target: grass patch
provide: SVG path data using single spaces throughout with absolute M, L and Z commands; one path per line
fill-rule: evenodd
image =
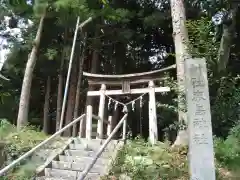
M 115 162 L 109 175 L 103 178 L 110 180 L 114 178 L 118 179 L 124 174 L 128 176 L 133 180 L 149 180 L 147 179 L 156 180 L 172 180 L 176 179 L 181 180 L 189 179 L 188 176 L 187 150 L 186 148 L 181 148 L 171 149 L 167 143 L 159 143 L 153 146 L 148 143 L 143 141 L 143 140 L 138 138 L 138 139 L 133 141 L 129 141 L 123 148 L 123 149 L 119 151 L 118 156 Z
M 116 160 L 108 176 L 103 177 L 104 180 L 118 180 L 122 176 L 128 177 L 133 180 L 189 180 L 188 167 L 188 162 L 187 155 L 188 149 L 185 147 L 173 148 L 172 149 L 168 143 L 159 143 L 153 146 L 139 138 L 137 140 L 129 141 L 119 152 Z M 240 179 L 240 176 L 233 172 L 235 171 L 230 171 L 228 167 L 222 165 L 221 163 L 217 162 L 216 166 L 216 170 L 217 180 L 235 180 Z M 238 167 L 238 172 L 240 169 Z
M 218 159 L 222 166 L 225 166 L 231 169 L 235 170 L 239 170 L 240 168 L 240 123 L 231 129 L 231 130 L 228 137 L 225 140 L 218 138 L 215 139 L 215 155 L 217 159 Z
M 34 127 L 30 126 L 25 127 L 19 131 L 18 131 L 16 127 L 5 120 L 1 120 L 0 127 L 0 139 L 1 143 L 4 147 L 2 150 L 2 154 L 4 154 L 4 162 L 2 162 L 1 166 L 3 167 L 10 163 L 34 147 L 48 137 L 42 132 L 41 132 Z M 4 177 L 0 177 L 0 180 L 25 180 L 30 179 L 30 178 L 34 173 L 37 166 L 39 165 L 37 161 L 32 161 L 32 156 L 24 160 L 17 166 L 13 169 L 8 172 Z

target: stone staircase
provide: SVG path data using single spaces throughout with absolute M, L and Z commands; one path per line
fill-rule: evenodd
M 104 141 L 104 140 L 93 139 L 89 140 L 81 138 L 74 138 L 70 140 L 68 145 L 66 145 L 64 149 L 47 163 L 42 169 L 43 170 L 38 171 L 38 176 L 34 179 L 39 180 L 78 180 L 82 172 L 86 167 L 87 165 L 91 163 L 97 152 L 100 148 Z M 99 180 L 101 176 L 105 175 L 107 174 L 112 163 L 116 156 L 119 149 L 123 144 L 121 141 L 113 140 L 109 142 L 107 147 L 88 174 L 85 179 L 90 180 Z

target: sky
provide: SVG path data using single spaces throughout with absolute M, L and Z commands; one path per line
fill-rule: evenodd
M 21 29 L 25 29 L 32 25 L 33 23 L 29 20 L 27 24 L 20 20 L 17 28 L 10 28 L 8 27 L 8 23 L 9 17 L 5 16 L 4 19 L 4 23 L 6 23 L 6 30 L 0 32 L 0 70 L 1 72 L 4 63 L 9 52 L 10 52 L 9 48 L 5 48 L 3 47 L 9 45 L 9 44 L 5 38 L 1 37 L 1 33 L 5 33 L 8 32 L 11 36 L 16 38 L 18 41 L 22 41 L 23 40 L 22 35 Z
M 3 46 L 3 45 L 7 45 L 7 44 L 6 40 L 0 37 L 0 72 L 3 66 L 3 62 L 4 64 L 5 58 L 6 56 L 9 51 L 8 49 L 4 49 Z

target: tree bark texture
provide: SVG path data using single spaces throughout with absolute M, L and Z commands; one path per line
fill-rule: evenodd
M 64 51 L 63 49 L 63 53 L 62 57 L 63 56 L 61 60 L 61 65 L 59 74 L 58 79 L 58 83 L 57 98 L 57 105 L 56 120 L 56 133 L 59 129 L 60 124 L 61 112 L 61 108 L 63 96 L 63 74 L 64 58 Z
M 49 119 L 49 110 L 50 100 L 51 84 L 51 78 L 52 77 L 48 76 L 46 86 L 45 98 L 44 109 L 43 127 L 43 129 L 44 133 L 48 134 L 49 130 L 49 124 L 50 126 Z
M 56 131 L 60 130 L 59 129 L 60 124 L 61 112 L 63 97 L 63 75 L 64 63 L 66 52 L 66 48 L 65 48 L 67 36 L 67 29 L 65 29 L 64 40 L 62 52 L 61 57 L 61 62 L 59 71 L 58 80 L 57 100 L 57 104 L 56 121 Z
M 94 44 L 94 48 L 95 48 L 97 49 L 93 50 L 92 54 L 91 69 L 91 73 L 97 73 L 100 63 L 99 61 L 99 57 L 97 45 L 99 44 L 100 39 L 98 38 L 99 34 L 99 32 L 100 31 L 96 30 L 95 35 L 96 38 L 93 44 Z M 80 134 L 81 132 L 80 136 L 83 137 L 85 136 L 86 126 L 86 120 L 85 118 L 81 121 L 80 126 Z M 88 105 L 92 105 L 93 97 L 87 97 L 86 102 L 86 108 L 87 106 Z M 94 90 L 93 86 L 89 86 L 89 89 L 87 90 L 91 91 Z M 93 108 L 94 110 L 94 107 Z
M 83 73 L 83 67 L 85 56 L 85 47 L 87 35 L 85 35 L 85 37 L 83 41 L 83 45 L 81 47 L 81 51 L 82 49 L 81 53 L 83 54 L 80 55 L 79 62 L 79 70 L 78 74 L 77 87 L 75 100 L 74 113 L 74 119 L 78 117 L 79 113 L 80 96 L 81 92 L 82 75 Z M 71 135 L 76 136 L 77 136 L 77 128 L 76 123 L 73 127 L 73 134 Z
M 73 67 L 70 81 L 69 96 L 68 94 L 67 106 L 65 119 L 65 123 L 64 127 L 65 126 L 71 122 L 72 122 L 73 118 L 73 114 L 75 102 L 76 91 L 77 77 L 77 68 L 75 64 L 73 64 Z M 72 130 L 71 129 L 73 128 L 71 128 L 67 129 L 64 133 L 64 135 L 70 137 L 71 135 Z
M 42 16 L 40 20 L 36 36 L 35 38 L 33 47 L 27 62 L 25 72 L 23 81 L 22 86 L 21 94 L 20 98 L 18 115 L 17 120 L 17 128 L 19 129 L 25 125 L 26 125 L 28 121 L 29 103 L 30 99 L 31 87 L 33 77 L 33 73 L 35 66 L 37 58 L 37 54 L 39 47 L 42 33 L 44 21 L 46 15 L 46 11 L 45 11 Z
M 218 71 L 219 73 L 227 71 L 226 70 L 227 64 L 229 60 L 230 53 L 232 42 L 233 36 L 234 36 L 236 21 L 237 6 L 232 10 L 232 18 L 233 16 L 232 21 L 230 25 L 224 24 L 223 25 L 223 32 L 222 36 L 218 53 Z
M 185 23 L 186 23 L 186 18 L 184 5 L 183 0 L 171 0 L 171 9 L 172 19 L 173 31 L 173 35 L 175 46 L 176 63 L 177 67 L 178 92 L 178 108 L 179 120 L 180 124 L 183 123 L 187 126 L 187 119 L 185 109 L 185 74 L 184 65 L 185 59 L 190 57 L 188 50 L 188 42 L 189 44 L 188 34 Z M 177 145 L 188 145 L 187 132 L 186 128 L 184 129 L 180 129 L 178 136 L 174 144 Z

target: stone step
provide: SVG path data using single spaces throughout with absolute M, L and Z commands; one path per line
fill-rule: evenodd
M 52 165 L 44 169 L 44 174 L 40 174 L 45 176 L 35 178 L 38 180 L 78 180 L 81 176 L 82 171 L 90 164 L 98 151 L 105 140 L 95 139 L 90 140 L 82 138 L 76 137 L 68 146 L 69 149 L 66 149 L 59 155 L 50 163 Z M 107 147 L 103 153 L 97 161 L 85 179 L 92 180 L 99 180 L 101 175 L 105 175 L 108 170 L 108 164 L 110 163 L 111 157 L 114 153 L 120 142 L 116 140 L 112 140 Z
M 85 156 L 89 157 L 93 157 L 94 158 L 96 154 L 96 152 L 92 151 L 76 150 L 66 150 L 65 149 L 64 154 L 67 156 L 84 157 L 82 156 L 87 157 Z M 101 157 L 105 158 L 109 158 L 111 156 L 109 152 L 103 152 L 101 155 Z
M 45 176 L 48 177 L 60 178 L 69 179 L 77 179 L 78 175 L 78 172 L 77 171 L 65 170 L 57 169 L 49 168 L 45 168 Z
M 89 163 L 83 162 L 81 163 L 77 162 L 73 162 L 57 161 L 52 161 L 52 168 L 57 169 L 69 170 L 78 171 L 83 171 L 86 167 L 88 164 Z M 104 171 L 105 173 L 105 168 L 107 168 L 103 165 L 101 165 L 95 164 L 91 170 L 90 171 L 90 172 L 95 173 L 99 173 L 103 175 Z
M 77 138 L 74 138 L 73 142 L 76 144 L 80 144 L 92 146 L 101 146 L 103 144 L 103 140 L 99 139 L 91 139 L 91 140 L 83 138 L 75 137 Z
M 67 178 L 69 179 L 63 178 L 56 178 L 52 177 L 40 176 L 41 177 L 36 177 L 35 180 L 73 180 L 71 179 Z
M 93 151 L 97 152 L 100 148 L 100 146 L 91 146 L 93 147 L 87 146 L 88 147 L 81 145 L 83 144 L 70 144 L 69 147 L 69 149 L 74 150 L 82 150 L 89 151 Z M 114 144 L 109 144 L 105 150 L 103 151 L 108 152 L 108 151 L 112 152 L 115 148 Z
M 45 168 L 45 177 L 51 178 L 52 177 L 59 179 L 61 178 L 63 179 L 76 180 L 81 176 L 81 172 L 80 172 L 69 170 L 56 169 L 50 168 Z M 98 173 L 88 173 L 87 177 L 84 179 L 92 180 L 96 180 L 100 179 L 100 174 Z
M 96 147 L 85 146 L 81 144 L 70 144 L 69 147 L 69 149 L 78 150 L 90 151 L 94 151 L 100 148 L 98 146 Z
M 101 180 L 101 176 L 97 174 L 91 173 L 90 173 L 83 179 L 86 180 Z M 79 175 L 78 180 L 80 177 Z
M 99 146 L 99 147 L 103 144 L 105 140 L 103 139 L 93 139 L 89 140 L 84 138 L 75 137 L 77 138 L 74 138 L 74 142 L 75 144 L 79 144 L 88 145 L 90 147 Z M 112 144 L 114 146 L 115 146 L 119 143 L 118 142 L 117 140 L 111 140 L 108 145 L 108 146 Z
M 69 156 L 59 155 L 59 159 L 60 161 L 69 162 L 73 162 L 84 163 L 88 164 L 92 162 L 93 158 L 91 157 L 79 157 Z M 109 159 L 101 157 L 97 160 L 96 164 L 101 165 L 106 165 L 108 163 Z
M 42 176 L 40 177 L 36 177 L 35 180 L 74 180 L 71 178 L 58 178 L 50 177 Z M 92 174 L 88 174 L 86 178 L 84 179 L 87 180 L 100 180 L 100 176 L 98 175 Z

